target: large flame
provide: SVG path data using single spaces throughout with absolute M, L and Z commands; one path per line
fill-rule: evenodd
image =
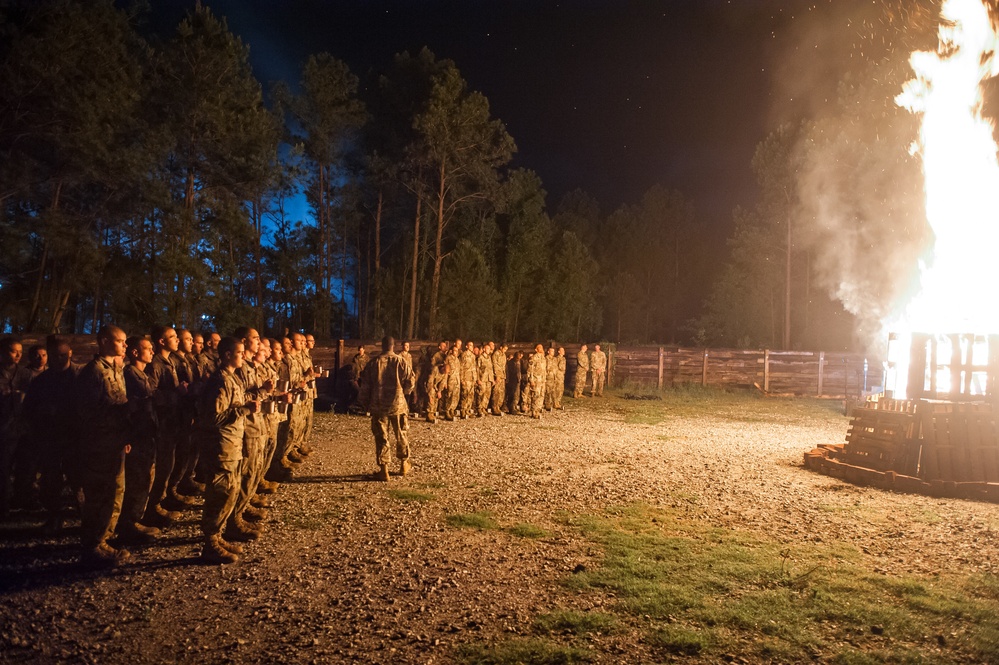
M 926 213 L 934 235 L 932 254 L 921 267 L 919 290 L 899 320 L 890 323 L 888 328 L 902 333 L 900 357 L 895 357 L 897 371 L 895 395 L 904 394 L 907 373 L 908 345 L 905 333 L 920 332 L 933 334 L 970 332 L 999 333 L 999 204 L 999 167 L 992 123 L 983 117 L 982 83 L 999 72 L 996 56 L 999 40 L 983 0 L 945 0 L 942 6 L 938 48 L 935 52 L 914 52 L 909 60 L 916 77 L 906 83 L 895 102 L 922 117 L 920 136 L 912 149 L 922 157 L 925 180 Z M 980 352 L 968 347 L 961 354 Z

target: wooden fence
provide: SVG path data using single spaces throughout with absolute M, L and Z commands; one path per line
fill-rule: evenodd
M 867 360 L 863 355 L 845 353 L 632 346 L 609 346 L 604 348 L 608 356 L 607 386 L 657 388 L 688 384 L 718 387 L 754 389 L 770 394 L 779 394 L 844 398 L 859 397 L 874 387 L 883 385 L 883 371 L 880 359 Z M 368 354 L 377 354 L 380 349 L 380 342 L 368 340 L 332 340 L 318 343 L 312 353 L 315 363 L 334 370 L 349 364 L 362 342 Z M 97 349 L 93 336 L 72 336 L 76 362 L 87 362 Z M 574 359 L 581 345 L 565 344 L 568 368 L 567 383 L 571 384 L 574 373 Z M 436 350 L 437 342 L 418 340 L 410 342 L 414 358 L 426 350 Z M 511 350 L 532 351 L 534 346 L 531 342 L 510 344 Z M 43 340 L 44 336 L 25 336 L 25 353 L 29 345 Z M 546 347 L 556 343 L 546 342 Z

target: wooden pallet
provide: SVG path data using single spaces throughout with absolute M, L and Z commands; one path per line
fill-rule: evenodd
M 947 403 L 921 409 L 920 417 L 922 438 L 922 450 L 921 477 L 928 481 L 978 482 L 999 483 L 999 429 L 996 416 L 990 405 Z
M 892 470 L 903 474 L 916 475 L 919 459 L 919 444 L 916 434 L 918 422 L 915 414 L 902 411 L 889 410 L 885 408 L 859 408 L 854 411 L 841 457 L 846 464 L 882 471 Z

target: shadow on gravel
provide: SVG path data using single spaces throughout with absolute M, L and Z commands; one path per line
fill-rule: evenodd
M 50 545 L 38 546 L 35 558 L 29 563 L 19 566 L 17 561 L 11 561 L 12 566 L 5 565 L 0 571 L 0 597 L 15 592 L 30 591 L 69 584 L 76 582 L 138 572 L 170 569 L 203 564 L 199 556 L 185 556 L 175 559 L 166 559 L 128 563 L 117 568 L 97 568 L 79 561 L 80 548 L 76 544 L 54 546 Z
M 347 483 L 370 482 L 382 482 L 376 480 L 372 474 L 352 474 L 350 475 L 328 476 L 297 476 L 288 481 L 288 484 L 330 483 Z

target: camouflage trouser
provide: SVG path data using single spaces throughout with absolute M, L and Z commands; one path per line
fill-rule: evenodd
M 275 449 L 272 455 L 269 470 L 275 474 L 275 478 L 282 473 L 283 461 L 290 448 L 289 430 L 290 422 L 289 418 L 278 423 L 275 444 Z
M 555 381 L 554 377 L 546 378 L 544 398 L 544 408 L 551 411 L 554 407 L 555 390 Z
M 519 413 L 521 409 L 521 388 L 519 383 L 511 383 L 513 382 L 507 384 L 507 397 L 508 413 Z
M 529 382 L 522 382 L 520 398 L 520 408 L 523 413 L 530 413 L 531 401 L 532 390 Z
M 212 536 L 218 534 L 233 511 L 239 494 L 241 460 L 221 461 L 216 460 L 204 461 L 207 472 L 207 480 L 204 495 L 204 504 L 201 524 L 203 533 L 207 536 Z
M 460 402 L 461 390 L 461 384 L 457 381 L 449 381 L 447 389 L 447 398 L 445 410 L 446 417 L 452 419 L 454 418 Z
M 176 443 L 174 465 L 168 480 L 167 491 L 175 490 L 184 480 L 192 477 L 197 459 L 197 452 L 196 442 L 192 436 L 193 420 L 193 411 L 189 413 L 180 412 L 181 424 L 177 434 Z
M 151 509 L 162 501 L 166 496 L 169 479 L 173 471 L 176 458 L 176 452 L 179 433 L 176 425 L 168 425 L 164 427 L 162 423 L 156 438 L 156 449 L 154 475 L 153 483 L 149 493 L 148 509 Z
M 314 412 L 314 401 L 312 397 L 307 397 L 302 404 L 305 406 L 305 421 L 299 447 L 311 452 L 311 435 L 313 426 Z
M 237 517 L 247 508 L 256 491 L 257 486 L 265 470 L 263 466 L 264 454 L 268 436 L 266 431 L 244 434 L 244 444 L 243 459 L 239 467 L 240 475 L 240 482 L 236 504 L 232 514 Z
M 471 415 L 474 409 L 475 397 L 475 381 L 463 381 L 461 385 L 461 412 L 463 417 L 467 417 Z
M 153 481 L 156 452 L 156 443 L 154 439 L 149 439 L 132 442 L 130 451 L 125 457 L 125 486 L 122 503 L 120 519 L 128 524 L 140 521 L 144 515 Z
M 502 411 L 504 399 L 505 383 L 505 377 L 500 377 L 492 384 L 491 405 L 492 413 L 495 415 L 499 415 Z
M 574 393 L 572 397 L 577 398 L 582 396 L 586 387 L 587 371 L 583 370 L 577 370 L 575 377 Z
M 536 385 L 532 386 L 528 383 L 529 395 L 530 412 L 532 416 L 540 416 L 543 406 L 545 395 L 545 384 L 539 381 Z
M 553 405 L 555 409 L 562 409 L 562 400 L 565 390 L 565 379 L 564 374 L 556 375 L 555 382 L 553 400 Z
M 437 390 L 433 388 L 426 389 L 427 409 L 427 415 L 428 419 L 437 419 L 439 404 L 439 399 Z
M 92 549 L 106 540 L 114 530 L 121 510 L 124 487 L 124 450 L 89 448 L 81 451 L 81 482 L 84 494 L 84 501 L 81 507 L 81 542 L 85 548 Z
M 477 411 L 476 409 L 477 414 L 485 414 L 489 408 L 489 404 L 492 393 L 493 382 L 483 382 L 479 388 Z
M 306 430 L 309 422 L 308 417 L 308 413 L 304 402 L 293 405 L 289 414 L 288 439 L 286 452 L 290 452 L 295 450 L 302 446 L 305 440 Z
M 605 370 L 592 370 L 593 377 L 592 396 L 601 396 L 603 392 L 605 377 Z
M 376 455 L 376 460 L 379 465 L 388 465 L 390 461 L 388 443 L 389 427 L 392 431 L 396 442 L 396 459 L 405 460 L 409 458 L 410 451 L 407 433 L 408 429 L 408 417 L 404 414 L 399 415 L 371 416 L 371 429 L 375 439 Z

